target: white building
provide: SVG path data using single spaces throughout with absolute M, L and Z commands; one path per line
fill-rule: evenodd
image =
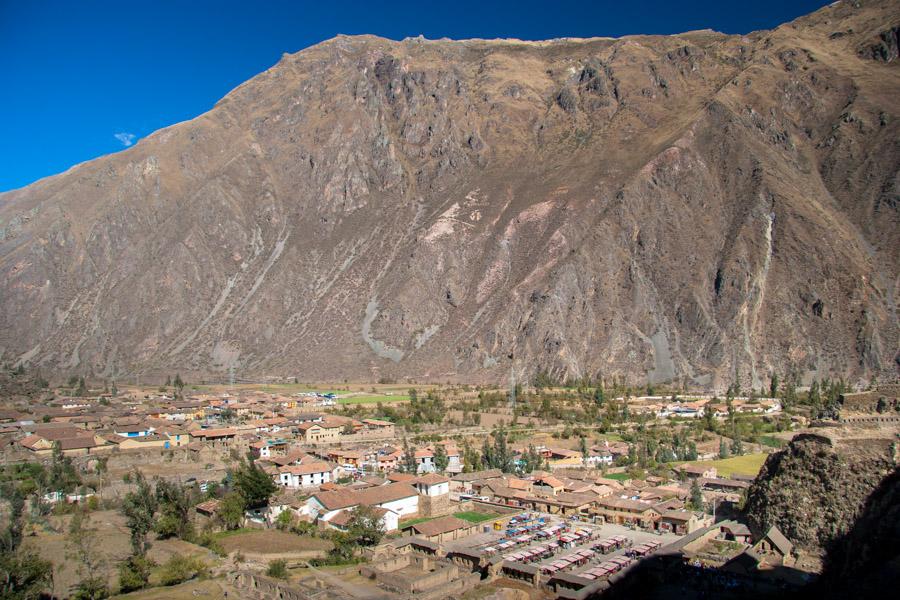
M 307 501 L 305 512 L 316 520 L 328 522 L 347 509 L 353 509 L 359 506 L 385 509 L 382 519 L 386 532 L 396 530 L 400 517 L 418 514 L 418 491 L 407 483 L 394 483 L 360 490 L 341 489 L 314 494 Z
M 311 488 L 320 486 L 321 484 L 330 482 L 334 480 L 334 468 L 329 463 L 318 461 L 291 465 L 279 467 L 276 482 L 284 487 L 297 489 L 302 488 Z
M 421 476 L 411 481 L 411 482 L 421 496 L 434 497 L 449 494 L 449 486 L 450 482 L 449 478 L 436 474 L 433 473 Z

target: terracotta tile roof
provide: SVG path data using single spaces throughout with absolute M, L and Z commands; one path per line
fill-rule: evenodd
M 19 444 L 25 447 L 30 449 L 34 449 L 37 442 L 44 440 L 42 436 L 32 434 L 23 438 L 19 440 Z
M 431 473 L 421 476 L 410 481 L 411 483 L 418 484 L 420 483 L 426 485 L 436 485 L 442 483 L 449 483 L 449 478 L 435 473 Z
M 218 509 L 220 502 L 218 499 L 213 499 L 200 503 L 195 506 L 196 510 L 202 512 L 209 514 L 213 513 Z
M 58 440 L 61 450 L 72 450 L 90 448 L 100 445 L 95 440 L 93 436 L 83 436 L 81 437 L 77 437 Z
M 417 496 L 416 490 L 407 483 L 394 483 L 386 485 L 373 487 L 357 491 L 343 489 L 319 493 L 313 496 L 328 510 L 333 510 L 360 505 L 371 506 L 410 497 Z
M 330 464 L 323 462 L 310 462 L 297 465 L 293 465 L 281 467 L 278 469 L 278 473 L 289 473 L 295 475 L 300 475 L 318 473 L 329 472 L 333 469 Z
M 230 428 L 222 428 L 218 429 L 203 429 L 191 431 L 190 436 L 197 438 L 215 438 L 233 436 L 237 434 L 237 430 Z
M 471 523 L 453 516 L 445 516 L 412 525 L 411 528 L 417 533 L 426 537 L 430 537 L 462 529 L 467 529 L 475 526 Z
M 453 481 L 467 482 L 485 479 L 492 479 L 502 477 L 502 471 L 499 469 L 488 469 L 490 470 L 477 471 L 479 472 L 461 473 L 457 474 L 452 477 Z

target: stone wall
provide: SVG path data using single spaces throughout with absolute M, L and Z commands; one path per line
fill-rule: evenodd
M 241 591 L 241 598 L 256 600 L 310 600 L 317 597 L 321 597 L 321 592 L 327 585 L 317 581 L 319 589 L 305 590 L 282 581 L 257 573 L 249 571 L 235 571 L 228 574 L 228 583 Z M 329 588 L 330 597 L 338 598 L 342 596 L 339 591 Z
M 446 515 L 450 513 L 451 509 L 449 494 L 445 494 L 440 496 L 432 496 L 420 495 L 418 500 L 419 502 L 419 514 L 423 517 L 437 517 Z
M 446 597 L 448 589 L 452 586 L 454 593 L 459 594 L 476 586 L 480 581 L 480 574 L 463 571 L 456 563 L 417 553 L 408 553 L 388 557 L 374 563 L 360 567 L 360 575 L 376 581 L 379 586 L 386 590 L 406 595 L 414 595 L 418 599 L 436 599 Z
M 880 401 L 884 412 L 895 411 L 900 403 L 900 384 L 884 384 L 876 387 L 876 390 L 854 393 L 841 394 L 842 411 L 857 412 L 876 412 Z

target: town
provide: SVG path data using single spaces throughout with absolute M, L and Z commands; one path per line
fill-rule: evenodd
M 542 378 L 508 389 L 460 385 L 356 384 L 330 387 L 297 383 L 191 385 L 177 375 L 154 387 L 73 378 L 58 387 L 20 370 L 8 372 L 7 401 L 0 414 L 5 527 L 37 565 L 53 562 L 52 593 L 60 598 L 80 589 L 87 598 L 115 592 L 142 594 L 180 589 L 240 597 L 250 589 L 265 589 L 270 597 L 310 598 L 325 589 L 332 598 L 478 597 L 479 590 L 517 589 L 528 597 L 588 598 L 622 585 L 637 568 L 693 567 L 715 573 L 722 590 L 748 585 L 773 589 L 801 585 L 820 565 L 816 556 L 804 555 L 780 530 L 752 531 L 740 515 L 747 491 L 767 456 L 856 397 L 840 382 L 826 381 L 801 389 L 791 381 L 744 393 L 736 385 L 720 396 L 670 389 L 632 388 L 619 381 L 554 382 Z M 884 386 L 871 407 L 855 417 L 896 426 L 896 386 Z

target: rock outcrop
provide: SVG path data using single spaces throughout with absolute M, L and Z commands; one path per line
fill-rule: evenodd
M 785 450 L 770 455 L 748 492 L 746 506 L 746 514 L 752 528 L 761 533 L 775 525 L 794 543 L 807 550 L 824 551 L 846 536 L 862 513 L 870 496 L 898 466 L 896 431 L 856 430 L 851 428 L 844 432 L 797 435 Z
M 297 376 L 307 379 L 374 379 L 383 376 L 438 380 L 506 380 L 511 369 L 521 378 L 539 369 L 564 376 L 625 376 L 636 382 L 673 380 L 716 387 L 737 378 L 759 387 L 774 370 L 860 379 L 898 369 L 900 338 L 896 296 L 900 263 L 900 61 L 895 61 L 898 1 L 839 2 L 774 30 L 733 37 L 706 30 L 671 36 L 552 40 L 548 42 L 387 40 L 369 36 L 339 37 L 294 54 L 232 91 L 207 114 L 157 132 L 125 151 L 86 163 L 0 198 L 0 359 L 53 371 L 101 375 L 183 373 L 208 376 Z

